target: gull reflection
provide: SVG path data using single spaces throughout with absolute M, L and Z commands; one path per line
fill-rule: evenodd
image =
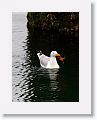
M 58 88 L 58 83 L 57 78 L 59 69 L 48 69 L 49 76 L 50 80 L 50 82 L 49 86 L 51 91 L 56 91 Z
M 58 73 L 59 69 L 48 69 L 49 76 L 50 80 L 56 80 L 57 78 Z

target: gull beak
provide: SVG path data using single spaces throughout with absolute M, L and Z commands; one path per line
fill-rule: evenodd
M 61 55 L 60 54 L 56 54 L 55 57 L 57 57 L 60 61 L 64 63 L 64 61 L 65 59 L 61 57 Z
M 60 58 L 62 56 L 60 54 L 56 54 L 55 57 Z

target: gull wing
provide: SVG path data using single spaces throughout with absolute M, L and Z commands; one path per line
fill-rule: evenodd
M 47 56 L 43 54 L 39 57 L 41 66 L 46 68 L 46 67 L 48 63 L 49 60 L 50 62 L 50 57 Z

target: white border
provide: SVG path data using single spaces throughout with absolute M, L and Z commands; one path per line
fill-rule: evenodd
M 3 0 L 0 6 L 0 16 L 2 16 L 0 22 L 0 34 L 1 32 L 0 54 L 2 56 L 0 59 L 0 65 L 1 69 L 0 73 L 2 73 L 0 79 L 0 113 L 7 114 L 91 114 L 91 5 L 90 0 L 39 0 L 7 0 L 9 1 Z M 26 12 L 28 11 L 35 11 L 40 12 L 38 11 L 45 12 L 51 11 L 60 12 L 79 12 L 79 62 L 79 98 L 80 102 L 12 102 L 12 46 L 12 20 L 12 12 Z

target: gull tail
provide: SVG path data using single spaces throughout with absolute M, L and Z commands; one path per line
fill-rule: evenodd
M 42 55 L 42 51 L 37 51 L 38 58 L 39 57 Z

